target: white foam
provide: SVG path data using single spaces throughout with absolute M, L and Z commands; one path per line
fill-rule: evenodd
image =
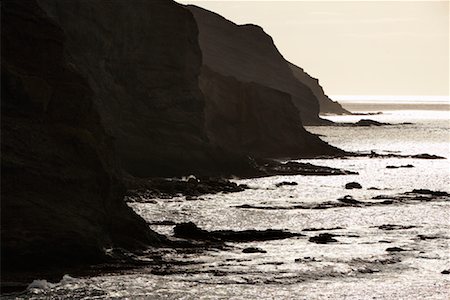
M 74 282 L 78 279 L 72 277 L 67 274 L 65 274 L 62 278 L 60 282 L 56 283 L 51 283 L 44 279 L 41 279 L 33 280 L 33 282 L 28 285 L 27 290 L 34 289 L 40 289 L 45 290 L 54 288 L 57 285 L 63 285 Z

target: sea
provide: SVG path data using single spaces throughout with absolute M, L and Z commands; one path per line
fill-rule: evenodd
M 355 206 L 320 209 L 291 208 L 299 205 L 332 201 L 348 195 L 359 201 L 369 201 L 377 195 L 395 195 L 418 189 L 450 192 L 450 112 L 448 103 L 399 103 L 343 103 L 352 112 L 381 114 L 323 117 L 336 122 L 355 122 L 361 119 L 369 119 L 392 124 L 388 126 L 355 127 L 341 126 L 308 126 L 307 130 L 320 135 L 323 140 L 344 150 L 357 152 L 406 155 L 424 153 L 442 156 L 447 159 L 378 158 L 360 157 L 341 159 L 309 159 L 300 161 L 358 172 L 358 175 L 329 176 L 277 176 L 253 179 L 232 179 L 237 183 L 249 185 L 250 189 L 237 193 L 206 195 L 194 199 L 181 196 L 170 199 L 157 199 L 152 203 L 131 203 L 131 207 L 147 221 L 193 222 L 205 230 L 281 229 L 305 235 L 298 237 L 264 242 L 228 243 L 229 248 L 181 253 L 168 249 L 161 252 L 167 259 L 179 262 L 163 275 L 155 274 L 150 267 L 80 278 L 67 275 L 59 282 L 34 281 L 25 293 L 4 298 L 30 299 L 359 299 L 450 299 L 450 274 L 442 274 L 450 268 L 450 199 L 446 198 L 436 201 L 422 201 L 363 207 Z M 312 243 L 309 238 L 322 233 L 334 234 L 336 242 L 324 244 Z M 169 236 L 173 236 L 173 225 L 151 225 L 152 229 Z M 266 253 L 242 253 L 243 248 L 258 247 Z M 349 190 L 344 187 L 347 182 L 358 182 L 363 188 Z M 271 209 L 237 208 L 245 204 Z M 294 182 L 298 185 L 275 186 L 282 181 Z M 413 165 L 408 168 L 386 168 L 386 166 Z M 390 252 L 385 249 L 398 247 L 405 251 Z

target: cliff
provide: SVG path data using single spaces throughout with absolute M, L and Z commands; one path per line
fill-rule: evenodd
M 2 1 L 1 18 L 1 73 L 1 244 L 2 276 L 7 275 L 3 272 L 38 267 L 47 268 L 103 261 L 105 257 L 105 249 L 112 247 L 135 249 L 160 243 L 159 236 L 148 229 L 145 221 L 135 214 L 123 201 L 124 190 L 117 166 L 112 140 L 103 129 L 93 99 L 94 93 L 88 82 L 65 58 L 66 37 L 62 29 L 49 19 L 35 1 Z
M 38 0 L 43 8 L 64 31 L 67 37 L 65 53 L 66 58 L 88 82 L 92 89 L 92 98 L 100 113 L 101 119 L 108 133 L 115 138 L 118 155 L 125 170 L 135 176 L 171 176 L 185 174 L 209 173 L 218 168 L 216 151 L 209 146 L 204 127 L 204 99 L 198 85 L 202 57 L 198 42 L 198 29 L 192 14 L 182 6 L 167 0 L 137 1 L 76 1 Z
M 199 47 L 197 26 L 191 13 L 182 6 L 170 1 L 106 1 L 12 0 L 2 2 L 1 129 L 2 170 L 1 193 L 2 232 L 1 252 L 3 268 L 18 270 L 22 268 L 61 266 L 104 261 L 106 249 L 113 247 L 136 249 L 164 242 L 159 235 L 149 230 L 147 224 L 123 202 L 122 168 L 136 176 L 167 176 L 196 173 L 204 175 L 214 173 L 255 174 L 261 171 L 250 166 L 249 160 L 242 159 L 243 154 L 275 157 L 332 154 L 337 150 L 304 130 L 292 98 L 304 101 L 305 114 L 316 120 L 318 107 L 310 90 L 299 83 L 286 84 L 286 89 L 293 89 L 295 96 L 264 84 L 237 79 L 205 69 L 201 74 L 202 54 Z M 246 26 L 252 36 L 257 32 L 258 39 L 272 41 L 258 27 Z M 270 81 L 282 85 L 285 80 L 273 77 Z M 281 74 L 291 70 L 278 64 Z M 268 56 L 275 54 L 270 47 Z M 206 101 L 199 84 L 206 94 Z
M 299 111 L 304 124 L 316 124 L 325 122 L 318 117 L 319 111 L 319 104 L 317 99 L 310 88 L 295 78 L 289 66 L 274 44 L 272 38 L 264 32 L 261 27 L 249 24 L 245 25 L 237 25 L 219 15 L 196 6 L 188 5 L 187 7 L 193 14 L 198 25 L 200 46 L 203 54 L 203 64 L 207 66 L 212 70 L 226 76 L 232 76 L 242 82 L 254 82 L 283 92 L 291 95 L 292 101 Z
M 337 154 L 338 150 L 322 141 L 316 136 L 306 131 L 301 125 L 301 121 L 297 109 L 292 103 L 290 95 L 275 89 L 252 82 L 244 82 L 230 76 L 225 76 L 213 71 L 209 67 L 203 66 L 200 78 L 200 86 L 206 97 L 206 126 L 211 142 L 216 144 L 229 151 L 249 155 L 254 157 L 285 158 L 294 158 Z
M 325 93 L 322 87 L 319 83 L 318 79 L 312 77 L 301 68 L 289 62 L 288 63 L 295 77 L 300 81 L 309 87 L 314 94 L 317 99 L 318 99 L 320 108 L 320 113 L 325 114 L 352 114 L 345 109 L 337 102 L 330 99 Z

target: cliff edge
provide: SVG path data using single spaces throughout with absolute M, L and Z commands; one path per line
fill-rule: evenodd
M 14 271 L 25 269 L 58 267 L 103 261 L 106 257 L 105 249 L 116 247 L 136 249 L 160 243 L 159 236 L 148 229 L 147 224 L 123 202 L 125 190 L 121 182 L 120 172 L 117 166 L 112 139 L 105 133 L 93 101 L 93 92 L 89 84 L 65 58 L 66 38 L 61 28 L 51 21 L 35 1 L 2 1 L 1 52 L 1 173 L 1 251 L 2 271 Z
M 262 158 L 291 158 L 312 157 L 320 155 L 332 155 L 341 154 L 340 150 L 324 142 L 318 137 L 305 130 L 302 125 L 297 108 L 293 105 L 291 95 L 275 89 L 253 82 L 242 82 L 231 76 L 225 76 L 211 70 L 208 66 L 203 66 L 200 78 L 200 86 L 206 97 L 206 124 L 207 132 L 211 142 L 231 152 Z
M 318 79 L 312 77 L 301 68 L 289 62 L 288 61 L 289 66 L 293 72 L 294 76 L 300 81 L 309 87 L 319 101 L 320 111 L 321 114 L 336 114 L 341 115 L 346 114 L 350 114 L 352 113 L 345 109 L 336 101 L 331 100 L 325 93 L 322 87 L 319 83 Z
M 261 27 L 252 24 L 238 25 L 215 13 L 196 6 L 188 5 L 187 7 L 193 14 L 198 25 L 200 46 L 203 54 L 203 64 L 207 66 L 212 70 L 226 76 L 232 76 L 243 82 L 254 82 L 283 92 L 291 95 L 293 104 L 297 107 L 304 125 L 311 124 L 319 124 L 325 122 L 319 118 L 319 104 L 317 99 L 310 88 L 295 78 L 286 61 L 276 47 L 271 37 L 263 31 Z
M 216 163 L 215 150 L 210 147 L 204 128 L 204 98 L 198 86 L 198 78 L 202 61 L 202 56 L 198 42 L 198 29 L 192 14 L 182 6 L 172 1 L 164 0 L 140 1 L 76 1 L 38 0 L 42 7 L 54 21 L 63 29 L 67 36 L 65 57 L 87 80 L 92 89 L 92 98 L 99 111 L 102 122 L 107 132 L 114 137 L 118 156 L 124 169 L 132 175 L 141 177 L 158 176 L 171 176 L 209 173 L 220 167 Z

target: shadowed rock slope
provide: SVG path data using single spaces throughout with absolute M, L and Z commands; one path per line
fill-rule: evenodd
M 319 105 L 318 100 L 309 86 L 299 81 L 294 75 L 287 62 L 279 52 L 270 36 L 264 32 L 262 28 L 253 24 L 238 25 L 212 12 L 196 6 L 188 5 L 187 7 L 193 14 L 198 24 L 200 45 L 203 55 L 203 64 L 207 66 L 214 71 L 226 76 L 232 76 L 242 82 L 254 82 L 290 94 L 294 105 L 298 108 L 304 125 L 322 124 L 327 122 L 319 118 Z
M 288 61 L 289 66 L 293 72 L 294 76 L 300 81 L 309 87 L 318 100 L 320 108 L 320 113 L 325 114 L 352 114 L 345 109 L 337 102 L 332 100 L 325 94 L 323 89 L 320 85 L 318 79 L 312 77 L 301 68 L 289 62 Z
M 206 174 L 225 167 L 218 162 L 224 157 L 209 146 L 204 127 L 204 98 L 198 86 L 202 55 L 198 43 L 198 29 L 192 14 L 182 6 L 168 0 L 136 1 L 75 1 L 39 0 L 39 2 L 56 23 L 60 25 L 66 33 L 67 37 L 66 57 L 88 81 L 92 89 L 94 101 L 100 112 L 101 118 L 107 131 L 115 138 L 118 154 L 125 170 L 136 176 L 171 176 L 183 174 Z
M 291 158 L 308 157 L 320 155 L 337 155 L 340 151 L 324 142 L 314 135 L 308 132 L 302 127 L 297 108 L 293 105 L 289 94 L 252 82 L 239 81 L 232 76 L 223 76 L 204 65 L 200 78 L 200 86 L 206 97 L 206 128 L 211 141 L 229 151 L 249 155 L 254 157 L 273 158 Z
M 124 191 L 114 157 L 112 141 L 102 128 L 93 100 L 93 92 L 87 81 L 66 60 L 64 56 L 66 38 L 62 30 L 52 22 L 34 1 L 2 1 L 1 16 L 1 73 L 1 246 L 2 278 L 6 275 L 4 271 L 15 271 L 37 267 L 41 269 L 101 261 L 105 259 L 105 249 L 112 247 L 135 249 L 160 243 L 159 236 L 148 229 L 146 222 L 133 212 L 123 201 Z

